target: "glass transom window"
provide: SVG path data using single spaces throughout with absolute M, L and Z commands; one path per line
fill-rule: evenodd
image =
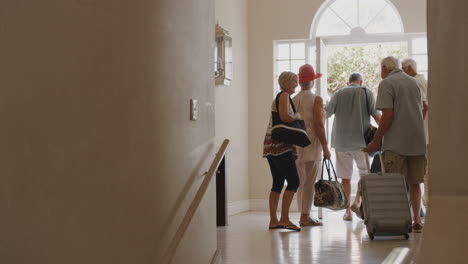
M 316 30 L 315 36 L 331 36 L 355 34 L 365 34 L 394 33 L 403 32 L 403 25 L 400 17 L 393 5 L 386 0 L 332 0 L 328 7 L 324 10 L 319 18 Z

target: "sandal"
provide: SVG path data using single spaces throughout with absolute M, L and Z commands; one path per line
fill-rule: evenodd
M 292 224 L 288 224 L 290 225 L 283 226 L 280 228 L 296 231 L 301 231 L 301 228 L 296 226 L 297 225 Z
M 281 225 L 278 225 L 274 226 L 269 226 L 269 229 L 278 229 L 284 227 Z
M 353 220 L 352 215 L 353 214 L 347 214 L 343 215 L 343 220 L 346 221 L 352 221 Z
M 301 227 L 304 226 L 322 226 L 323 224 L 319 220 L 312 218 L 311 221 L 307 222 L 299 222 L 299 223 Z

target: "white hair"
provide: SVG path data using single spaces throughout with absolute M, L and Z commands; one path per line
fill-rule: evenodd
M 387 70 L 391 71 L 397 68 L 399 68 L 399 60 L 396 58 L 392 56 L 389 56 L 382 59 L 381 64 L 381 66 L 385 66 Z
M 312 80 L 312 81 L 305 83 L 300 84 L 301 88 L 305 88 L 310 86 L 312 88 L 314 86 L 315 80 Z
M 417 72 L 417 64 L 415 60 L 411 58 L 406 58 L 402 60 L 401 65 L 402 63 L 402 68 L 406 68 L 407 66 L 411 66 L 414 71 Z

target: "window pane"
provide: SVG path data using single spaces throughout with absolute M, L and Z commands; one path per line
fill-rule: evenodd
M 291 45 L 291 59 L 305 59 L 305 43 L 294 43 L 292 44 Z
M 358 25 L 358 20 L 357 3 L 356 1 L 344 0 L 337 0 L 329 7 L 331 8 L 352 28 L 357 27 Z
M 308 63 L 312 65 L 315 70 L 316 68 L 316 50 L 315 46 L 309 46 L 309 54 Z
M 277 59 L 289 59 L 289 44 L 285 43 L 287 44 L 278 44 L 277 47 Z
M 350 33 L 350 30 L 357 27 L 361 27 L 368 33 L 402 32 L 402 23 L 397 11 L 385 0 L 336 0 L 323 12 L 317 25 L 316 36 L 346 35 Z
M 391 6 L 387 5 L 385 8 L 365 29 L 368 34 L 376 33 L 395 32 L 401 32 L 401 25 L 399 17 Z
M 291 63 L 291 71 L 297 74 L 299 71 L 300 66 L 304 65 L 305 64 L 305 60 L 292 60 Z
M 286 71 L 290 71 L 290 62 L 288 61 L 277 61 L 277 75 L 279 76 L 282 72 Z
M 413 55 L 413 59 L 416 61 L 417 65 L 417 70 L 422 72 L 424 71 L 428 71 L 428 59 L 427 55 Z
M 427 38 L 423 37 L 419 37 L 421 38 L 416 38 L 412 39 L 412 53 L 427 53 Z
M 425 76 L 425 80 L 428 80 L 428 72 L 427 71 L 422 72 L 422 71 L 417 73 L 422 74 Z
M 365 28 L 371 21 L 386 5 L 385 1 L 379 0 L 360 0 L 359 3 L 359 25 L 363 28 Z
M 320 21 L 317 28 L 316 36 L 324 36 L 341 35 L 345 35 L 349 34 L 350 30 L 350 28 L 344 23 L 329 9 L 327 9 L 323 14 L 320 19 Z

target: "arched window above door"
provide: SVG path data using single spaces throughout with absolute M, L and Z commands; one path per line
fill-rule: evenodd
M 322 6 L 313 24 L 312 33 L 313 36 L 328 36 L 351 35 L 377 34 L 382 33 L 393 33 L 404 32 L 401 18 L 395 7 L 387 0 L 330 0 Z

